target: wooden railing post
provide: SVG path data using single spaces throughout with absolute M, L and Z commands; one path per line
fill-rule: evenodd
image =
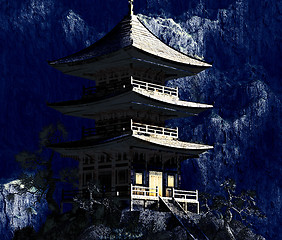
M 158 193 L 158 186 L 156 186 L 156 196 L 157 198 L 159 194 Z
M 172 198 L 174 198 L 175 192 L 174 193 L 174 188 L 172 188 Z

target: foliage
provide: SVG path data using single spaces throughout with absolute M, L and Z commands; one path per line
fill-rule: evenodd
M 33 227 L 32 226 L 28 226 L 26 227 L 25 227 L 21 229 L 17 229 L 14 233 L 14 235 L 13 240 L 35 240 L 37 239 L 36 235 L 37 235 Z
M 224 190 L 224 195 L 220 195 L 212 196 L 211 194 L 205 193 L 201 194 L 200 197 L 202 199 L 203 205 L 202 205 L 205 209 L 207 214 L 211 212 L 215 213 L 219 217 L 224 220 L 224 226 L 229 234 L 231 235 L 231 239 L 235 239 L 230 228 L 230 224 L 234 217 L 235 216 L 239 217 L 241 221 L 248 225 L 252 225 L 250 220 L 252 217 L 265 218 L 265 217 L 261 212 L 257 206 L 256 201 L 256 192 L 251 190 L 243 191 L 239 193 L 236 192 L 236 182 L 232 179 L 227 179 L 220 185 Z
M 19 162 L 22 168 L 22 173 L 19 180 L 12 186 L 16 189 L 16 194 L 20 194 L 20 195 L 28 193 L 35 194 L 37 197 L 37 201 L 39 202 L 44 199 L 47 201 L 49 209 L 52 213 L 59 213 L 59 207 L 53 197 L 56 187 L 57 183 L 67 181 L 74 178 L 74 171 L 64 169 L 61 174 L 61 177 L 56 176 L 53 169 L 53 163 L 55 154 L 54 151 L 47 148 L 49 145 L 60 142 L 66 138 L 67 134 L 65 129 L 62 124 L 58 123 L 57 125 L 50 125 L 43 128 L 39 135 L 39 145 L 38 150 L 33 152 L 23 151 L 16 155 L 16 161 Z M 68 175 L 65 173 L 68 172 Z
M 119 202 L 116 199 L 107 197 L 105 195 L 94 182 L 90 181 L 92 182 L 88 182 L 88 196 L 83 195 L 78 195 L 74 197 L 74 201 L 79 207 L 79 208 L 83 209 L 92 215 L 97 224 L 99 222 L 101 223 L 105 223 L 109 226 L 116 226 L 119 222 L 121 215 L 121 211 L 119 206 Z

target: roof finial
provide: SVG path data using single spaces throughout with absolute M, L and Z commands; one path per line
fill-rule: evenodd
M 132 16 L 133 14 L 133 0 L 128 0 L 129 6 L 129 15 Z

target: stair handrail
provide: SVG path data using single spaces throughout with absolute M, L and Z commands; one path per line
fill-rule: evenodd
M 173 191 L 173 197 L 178 198 L 191 199 L 197 201 L 198 201 L 198 190 L 193 191 L 181 190 L 176 189 L 174 190 Z
M 195 225 L 198 229 L 203 235 L 206 239 L 206 240 L 210 240 L 209 239 L 206 235 L 206 234 L 202 232 L 202 231 L 197 225 L 194 221 L 195 220 L 191 219 L 187 213 L 179 203 L 173 198 L 173 202 L 188 216 L 191 221 L 193 221 Z M 199 215 L 199 212 L 198 213 Z
M 169 207 L 164 199 L 160 196 L 159 195 L 159 199 L 161 199 L 161 200 L 169 210 L 172 214 L 178 221 L 186 231 L 190 237 L 194 240 L 197 240 L 190 232 L 187 228 L 179 218 Z

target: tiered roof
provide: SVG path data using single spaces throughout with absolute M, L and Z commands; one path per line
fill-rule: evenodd
M 130 71 L 134 68 L 145 71 L 149 69 L 160 70 L 166 75 L 162 81 L 196 74 L 205 69 L 211 67 L 209 63 L 196 59 L 178 51 L 167 45 L 160 40 L 149 30 L 142 23 L 137 16 L 130 14 L 123 19 L 114 29 L 97 42 L 82 51 L 49 63 L 50 65 L 66 74 L 87 78 L 95 80 L 95 76 L 103 72 L 119 70 Z M 129 109 L 137 111 L 141 109 L 155 108 L 157 112 L 165 112 L 167 117 L 178 117 L 183 116 L 188 113 L 193 114 L 197 114 L 213 106 L 209 105 L 182 101 L 178 98 L 178 90 L 176 95 L 166 95 L 170 90 L 163 89 L 161 93 L 156 85 L 147 89 L 136 87 L 141 81 L 135 82 L 131 75 L 131 89 L 125 91 L 116 95 L 88 101 L 84 99 L 64 102 L 48 105 L 65 114 L 82 117 L 93 118 L 102 111 L 109 111 Z M 95 152 L 102 152 L 108 149 L 115 150 L 126 149 L 133 146 L 140 146 L 153 150 L 185 155 L 186 156 L 194 157 L 214 147 L 207 145 L 183 142 L 178 140 L 178 129 L 176 138 L 167 138 L 163 132 L 161 137 L 155 137 L 157 126 L 145 126 L 146 131 L 143 133 L 144 126 L 137 131 L 132 124 L 131 128 L 122 133 L 117 133 L 120 135 L 109 138 L 98 137 L 72 142 L 56 144 L 49 146 L 65 156 L 83 156 L 90 155 Z M 148 128 L 152 128 L 150 133 Z

